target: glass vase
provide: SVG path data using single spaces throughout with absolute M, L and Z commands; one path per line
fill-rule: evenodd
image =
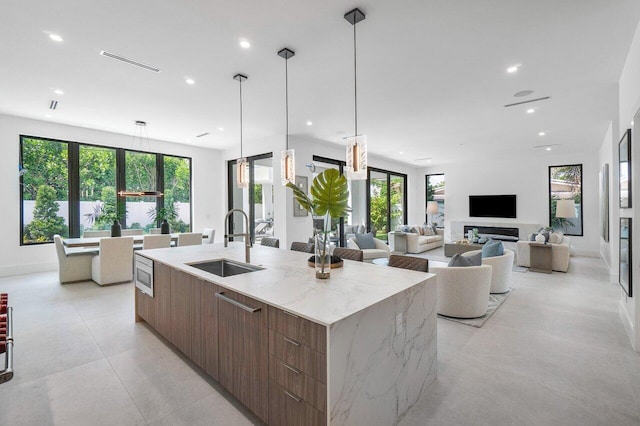
M 330 247 L 328 237 L 321 233 L 315 236 L 315 274 L 317 279 L 330 279 L 330 274 L 331 262 Z

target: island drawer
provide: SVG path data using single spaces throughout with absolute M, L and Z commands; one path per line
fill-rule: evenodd
M 326 383 L 326 355 L 312 349 L 298 342 L 272 330 L 269 330 L 269 353 L 272 354 L 289 365 L 318 380 L 322 383 Z
M 269 354 L 269 377 L 283 387 L 292 393 L 298 396 L 318 410 L 322 412 L 326 412 L 326 386 L 318 381 L 292 366 L 288 365 L 285 361 L 279 359 L 272 354 Z
M 269 306 L 268 312 L 269 320 L 269 328 L 285 336 L 322 353 L 326 353 L 326 327 L 303 318 L 283 310 Z
M 307 403 L 300 397 L 294 393 L 284 388 L 274 381 L 270 379 L 269 388 L 269 426 L 307 426 L 326 425 L 327 415 L 317 410 Z

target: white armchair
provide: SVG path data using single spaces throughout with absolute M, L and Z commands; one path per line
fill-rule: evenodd
M 457 318 L 476 318 L 487 314 L 491 282 L 492 267 L 488 264 L 479 266 L 457 267 L 430 267 L 428 271 L 437 275 L 437 312 L 442 315 Z
M 93 258 L 91 268 L 93 281 L 100 285 L 104 285 L 120 283 L 131 281 L 133 277 L 133 237 L 116 237 L 114 238 L 104 238 L 100 239 L 99 254 Z
M 92 279 L 91 266 L 92 259 L 95 255 L 95 253 L 90 252 L 86 254 L 82 254 L 70 256 L 66 254 L 60 235 L 54 235 L 54 243 L 57 253 L 59 268 L 59 280 L 61 284 L 82 281 L 88 281 Z
M 491 288 L 490 293 L 506 293 L 509 289 L 509 284 L 511 280 L 512 271 L 514 263 L 514 253 L 512 250 L 504 249 L 504 254 L 501 256 L 482 258 L 482 265 L 492 265 L 491 282 Z M 462 256 L 467 257 L 475 255 L 482 250 L 474 250 L 462 254 Z
M 375 249 L 361 249 L 357 244 L 355 238 L 350 238 L 347 243 L 347 247 L 352 249 L 359 250 L 363 251 L 363 261 L 366 262 L 371 263 L 373 259 L 382 258 L 389 258 L 390 254 L 390 249 L 388 245 L 383 241 L 375 238 L 373 239 L 376 247 Z

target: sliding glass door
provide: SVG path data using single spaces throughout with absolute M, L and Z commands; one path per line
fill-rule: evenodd
M 369 190 L 367 194 L 368 218 L 368 229 L 374 233 L 374 237 L 386 241 L 388 232 L 393 231 L 398 225 L 407 224 L 407 175 L 399 173 L 368 167 L 368 176 Z
M 249 184 L 247 188 L 238 188 L 236 180 L 237 176 L 236 160 L 228 161 L 228 203 L 229 209 L 241 209 L 249 216 L 249 230 L 245 229 L 244 220 L 240 214 L 234 214 L 226 226 L 228 234 L 250 233 L 252 243 L 259 242 L 264 236 L 273 236 L 274 216 L 273 193 L 274 175 L 272 153 L 268 153 L 248 158 Z M 242 241 L 243 237 L 235 237 L 234 241 Z

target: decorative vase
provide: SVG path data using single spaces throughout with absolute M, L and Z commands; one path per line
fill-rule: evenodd
M 321 279 L 330 279 L 331 259 L 328 240 L 326 242 L 323 234 L 317 234 L 315 237 L 315 274 L 316 278 Z
M 545 239 L 544 235 L 539 233 L 539 234 L 536 235 L 535 239 L 536 243 L 543 244 L 545 243 Z
M 161 224 L 161 234 L 170 234 L 170 226 L 166 219 L 163 219 L 162 223 Z
M 112 226 L 111 227 L 111 237 L 120 237 L 121 235 L 122 228 L 121 225 L 118 220 L 114 220 L 114 222 Z

